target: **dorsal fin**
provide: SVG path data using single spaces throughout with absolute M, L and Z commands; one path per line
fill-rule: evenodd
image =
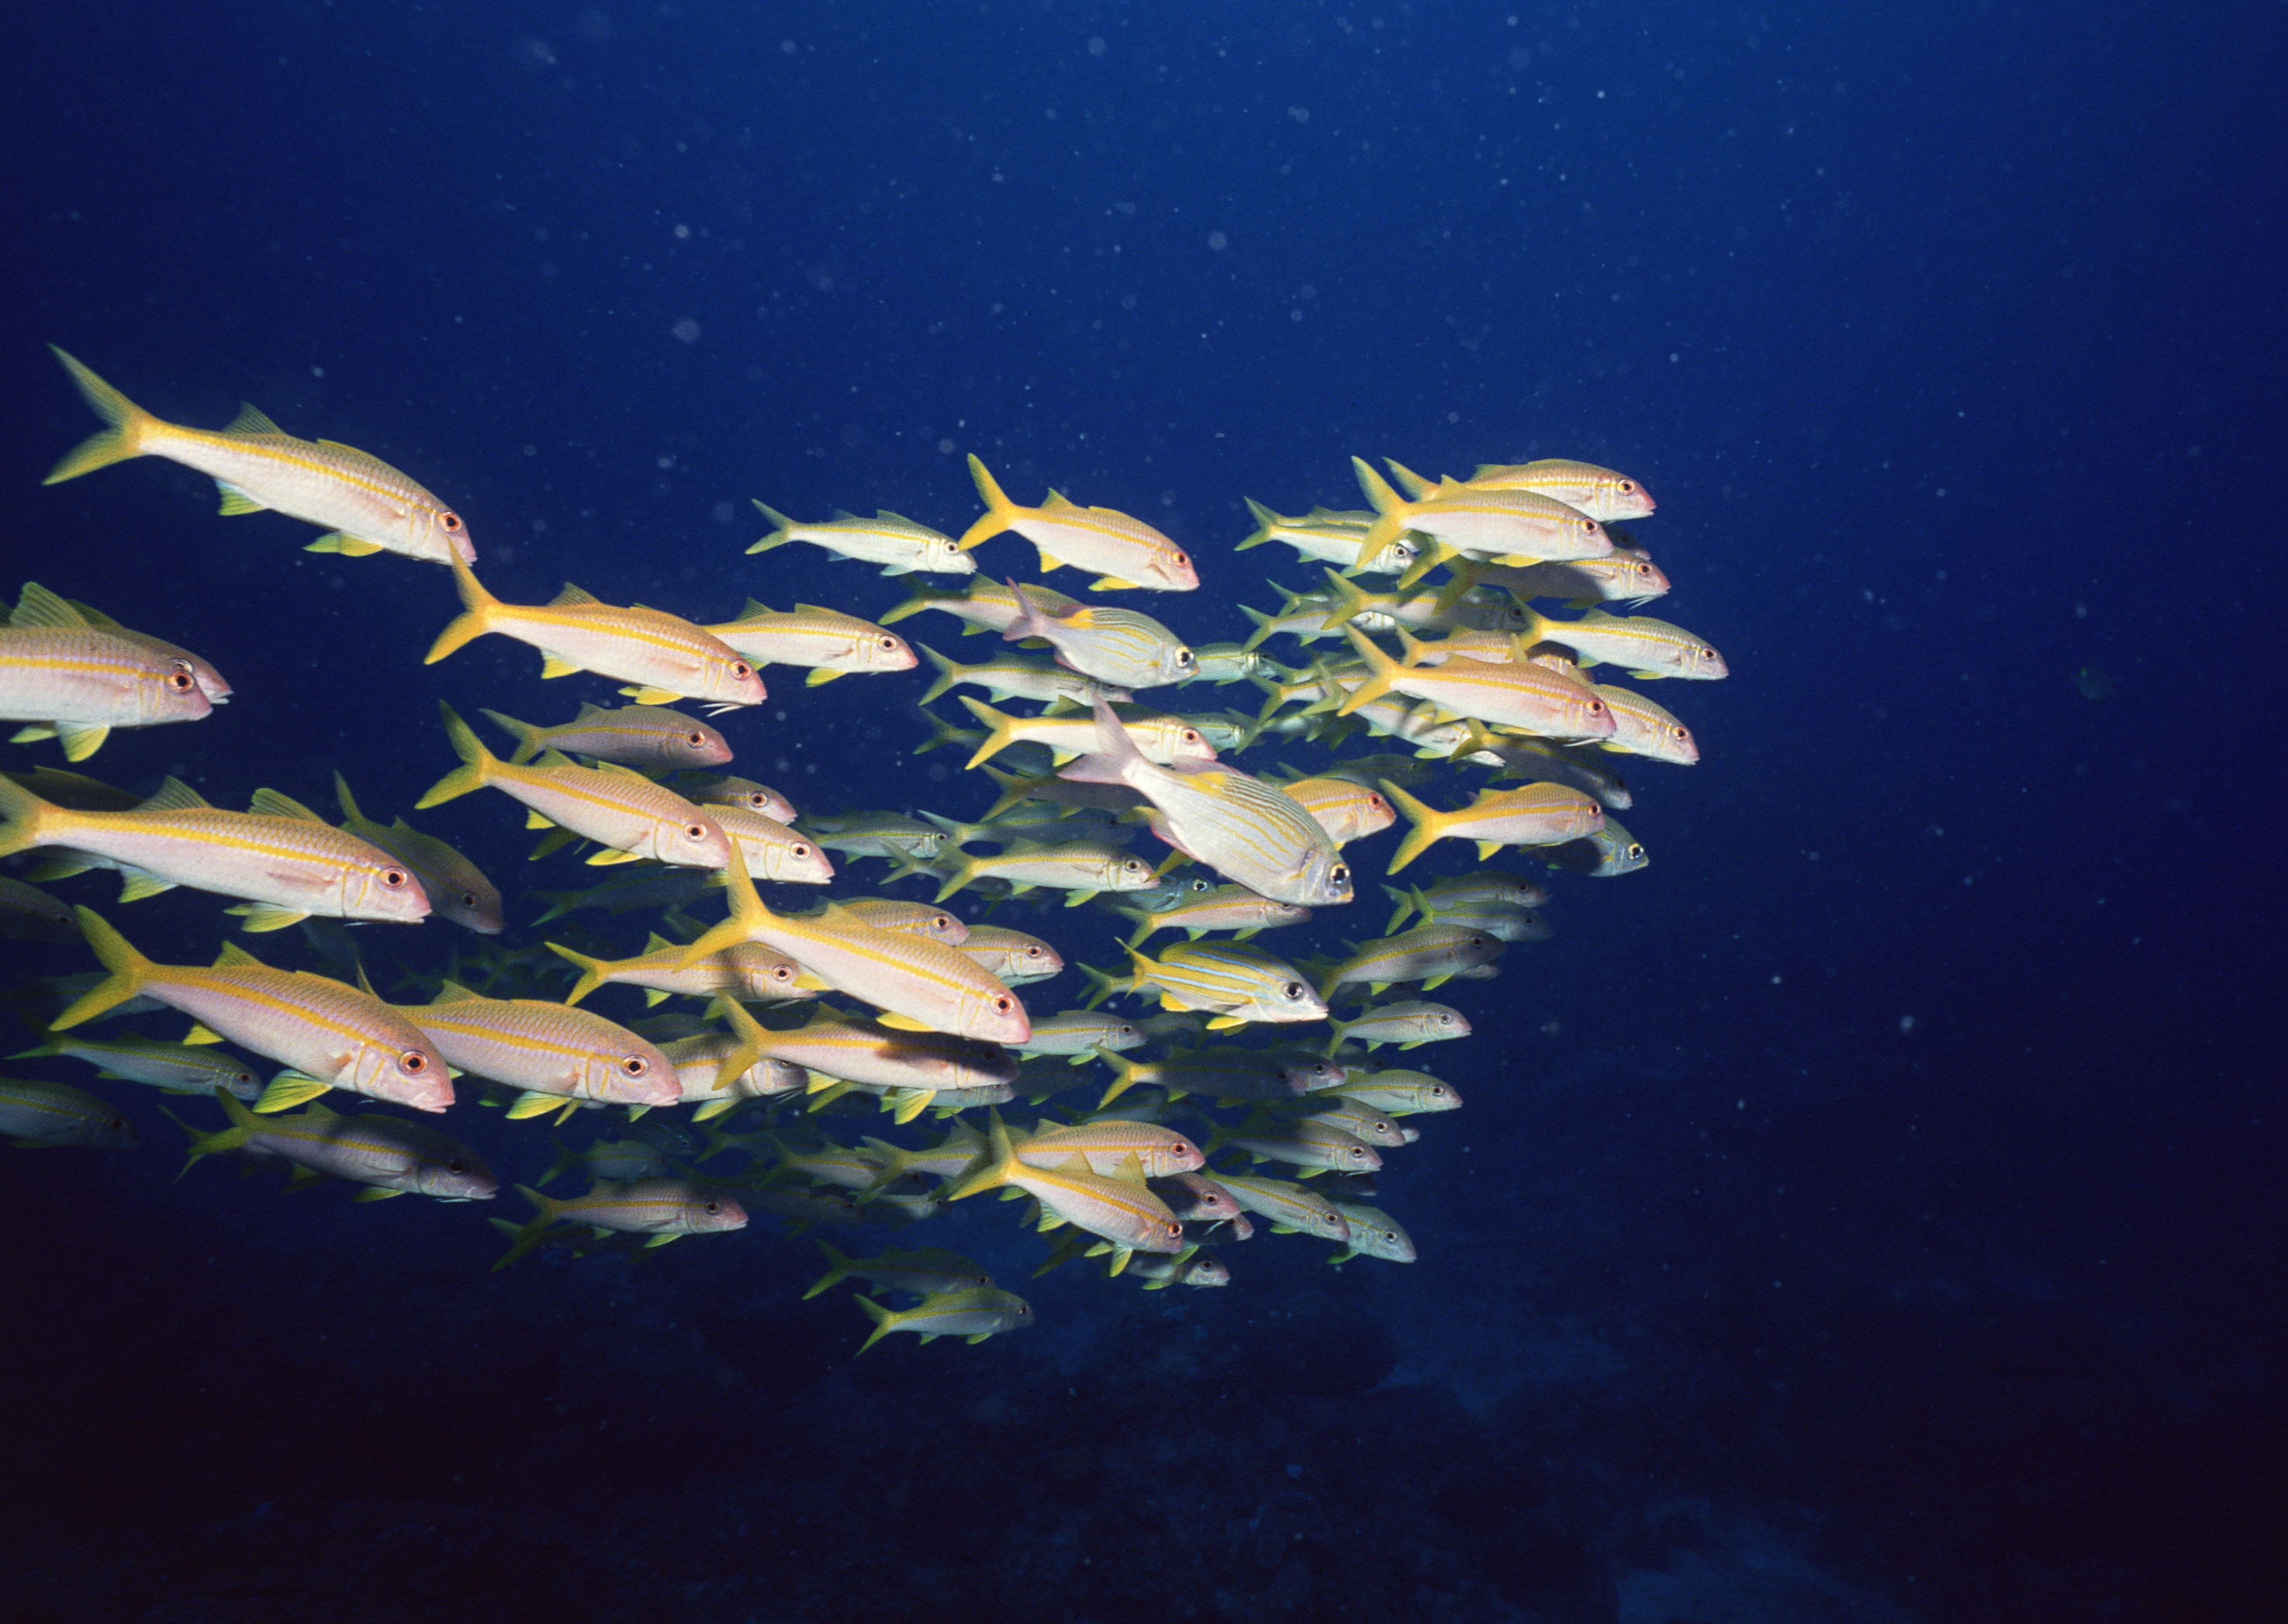
M 927 528 L 907 517 L 887 510 L 878 510 L 877 519 L 889 520 L 919 528 Z
M 263 788 L 256 790 L 250 798 L 249 812 L 258 814 L 290 818 L 322 823 L 325 821 L 310 808 L 272 788 Z
M 593 770 L 616 777 L 628 778 L 648 784 L 652 781 L 643 773 L 636 769 L 622 764 L 599 758 L 594 761 Z
M 860 516 L 846 509 L 838 507 L 833 510 L 832 522 L 862 522 Z
M 558 606 L 579 605 L 592 605 L 600 602 L 594 596 L 568 581 L 555 597 L 550 600 L 548 606 Z
M 322 439 L 314 443 L 324 448 L 371 461 L 378 461 L 358 448 L 338 442 Z
M 165 780 L 161 788 L 135 809 L 143 812 L 158 812 L 209 808 L 211 804 L 193 788 L 172 776 Z
M 576 715 L 576 721 L 584 720 L 593 716 L 608 714 L 606 708 L 591 701 L 582 701 Z
M 680 946 L 655 931 L 648 934 L 644 952 L 647 955 L 662 951 L 676 949 Z
M 752 618 L 758 615 L 768 614 L 775 613 L 767 605 L 751 597 L 746 599 L 740 614 L 740 619 L 744 620 Z
M 20 602 L 8 623 L 16 628 L 83 628 L 93 623 L 66 600 L 36 582 L 27 582 L 23 586 Z
M 239 411 L 221 432 L 232 435 L 253 435 L 284 436 L 284 431 L 258 408 L 250 403 L 242 402 Z
M 86 624 L 101 630 L 123 630 L 121 623 L 89 605 L 79 600 L 65 599 L 66 603 L 81 616 Z
M 835 616 L 838 618 L 854 618 L 845 616 L 843 612 L 830 607 L 811 604 L 798 603 L 795 607 L 797 613 L 805 613 Z
M 433 1006 L 481 1000 L 482 995 L 449 979 L 444 979 L 439 991 L 432 1001 Z
M 1043 509 L 1072 509 L 1077 506 L 1054 489 L 1050 489 L 1041 505 Z
M 568 755 L 558 749 L 551 749 L 542 752 L 529 765 L 550 769 L 576 765 Z
M 213 967 L 219 969 L 227 968 L 262 967 L 262 962 L 234 942 L 226 942 L 220 948 Z

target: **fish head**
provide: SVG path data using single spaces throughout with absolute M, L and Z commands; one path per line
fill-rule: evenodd
M 360 1048 L 346 1076 L 335 1080 L 338 1084 L 371 1097 L 426 1112 L 443 1113 L 453 1102 L 454 1095 L 447 1064 L 432 1042 L 409 1026 L 403 1034 L 411 1040 L 400 1047 L 382 1039 L 369 1041 Z
M 504 908 L 498 891 L 473 869 L 466 876 L 432 875 L 423 883 L 433 914 L 478 933 L 488 935 L 499 934 L 505 927 Z
M 1682 674 L 1701 680 L 1721 679 L 1728 676 L 1728 667 L 1722 656 L 1713 646 L 1697 643 L 1687 651 L 1688 669 Z
M 733 752 L 727 740 L 717 729 L 696 720 L 686 719 L 681 725 L 662 735 L 661 747 L 673 766 L 690 768 L 720 765 L 731 760 Z
M 1230 1284 L 1231 1277 L 1228 1269 L 1219 1260 L 1209 1257 L 1196 1257 L 1183 1265 L 1178 1277 L 1183 1284 L 1192 1287 L 1223 1287 Z
M 1248 1002 L 1252 1010 L 1252 1018 L 1268 1022 L 1289 1023 L 1319 1020 L 1327 1017 L 1328 1006 L 1308 982 L 1299 978 L 1269 980 Z
M 858 650 L 863 668 L 869 671 L 882 672 L 911 669 L 918 663 L 912 649 L 899 635 L 876 630 L 863 636 L 859 642 Z
M 689 1233 L 721 1232 L 741 1229 L 748 1224 L 748 1216 L 743 1206 L 727 1192 L 711 1188 L 693 1188 L 684 1204 L 681 1227 Z
M 384 852 L 373 860 L 345 864 L 341 875 L 339 899 L 343 918 L 417 923 L 433 911 L 433 903 L 421 879 L 409 865 Z
M 1638 481 L 1618 474 L 1606 474 L 1596 480 L 1595 500 L 1601 518 L 1609 524 L 1651 516 L 1657 505 L 1649 492 Z
M 957 947 L 967 940 L 969 933 L 967 925 L 957 916 L 943 909 L 936 909 L 923 923 L 923 933 L 943 945 Z M 934 852 L 926 855 L 935 856 Z
M 688 813 L 672 818 L 662 818 L 652 827 L 649 854 L 661 862 L 713 870 L 728 869 L 732 844 L 721 827 L 703 814 Z
M 811 840 L 800 839 L 791 843 L 772 845 L 759 851 L 750 849 L 747 853 L 751 869 L 759 875 L 781 883 L 825 884 L 832 880 L 835 872 L 832 863 L 820 846 Z
M 702 693 L 693 696 L 717 704 L 744 706 L 760 704 L 767 696 L 765 685 L 754 663 L 744 656 L 731 652 L 727 655 L 710 655 L 702 661 L 699 673 Z
M 1109 890 L 1118 892 L 1141 891 L 1155 886 L 1156 881 L 1152 867 L 1138 856 L 1127 855 L 1108 865 L 1107 877 Z
M 737 996 L 744 1002 L 790 999 L 799 995 L 800 966 L 792 959 L 758 943 L 740 943 L 723 950 L 722 960 L 730 970 Z
M 1021 944 L 1013 944 L 1007 973 L 1028 981 L 1045 979 L 1062 972 L 1066 962 L 1052 945 L 1036 939 L 1029 939 Z
M 91 1114 L 79 1119 L 67 1137 L 49 1143 L 62 1143 L 86 1149 L 121 1150 L 138 1148 L 139 1139 L 132 1123 L 123 1113 L 107 1111 L 99 1114 Z
M 139 725 L 153 725 L 203 719 L 211 714 L 214 703 L 202 685 L 190 660 L 167 657 L 152 661 L 147 669 L 134 677 Z
M 1188 762 L 1214 762 L 1218 757 L 1214 747 L 1199 729 L 1182 724 L 1169 730 L 1166 749 L 1170 764 Z
M 1030 1022 L 1021 1002 L 1006 987 L 996 983 L 993 986 L 973 989 L 965 995 L 958 1022 L 960 1034 L 989 1042 L 1010 1045 L 1024 1043 L 1031 1035 Z
M 582 1092 L 587 1097 L 613 1104 L 637 1106 L 662 1106 L 678 1105 L 685 1096 L 674 1065 L 654 1045 L 639 1040 L 608 1046 L 583 1057 Z
M 1196 590 L 1201 583 L 1194 565 L 1187 552 L 1172 545 L 1155 549 L 1147 565 L 1147 572 L 1162 590 Z
M 1187 682 L 1200 673 L 1197 658 L 1188 646 L 1177 643 L 1159 651 L 1155 661 L 1156 671 L 1163 685 Z
M 941 537 L 926 542 L 922 547 L 922 560 L 916 567 L 926 573 L 969 575 L 977 574 L 978 565 L 973 554 L 960 551 L 956 539 Z
M 1305 849 L 1291 893 L 1281 899 L 1291 905 L 1308 907 L 1347 905 L 1355 899 L 1352 867 L 1331 844 L 1323 848 L 1315 845 Z
M 413 1186 L 416 1192 L 440 1200 L 490 1200 L 497 1195 L 499 1185 L 497 1176 L 480 1155 L 465 1146 L 457 1145 L 421 1157 L 413 1175 Z
M 1315 1058 L 1308 1061 L 1281 1068 L 1280 1076 L 1291 1093 L 1299 1095 L 1331 1088 L 1344 1081 L 1347 1069 L 1329 1059 Z

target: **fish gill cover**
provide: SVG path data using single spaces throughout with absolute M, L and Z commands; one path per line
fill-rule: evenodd
M 362 451 L 290 434 L 252 406 L 217 432 L 165 422 L 58 350 L 104 427 L 54 466 L 51 484 L 148 456 L 212 478 L 226 517 L 271 510 L 322 528 L 306 551 L 441 565 L 459 601 L 425 656 L 433 666 L 489 634 L 529 645 L 579 714 L 534 725 L 502 712 L 497 665 L 450 685 L 437 730 L 409 729 L 445 770 L 414 814 L 489 788 L 520 804 L 543 867 L 501 886 L 424 819 L 381 823 L 337 774 L 338 824 L 312 808 L 327 785 L 243 785 L 247 812 L 214 806 L 177 776 L 145 796 L 91 775 L 113 730 L 187 723 L 227 730 L 234 649 L 178 647 L 163 603 L 94 605 L 101 578 L 26 582 L 0 638 L 0 717 L 20 724 L 0 796 L 0 855 L 34 864 L 0 896 L 11 931 L 55 941 L 53 975 L 14 994 L 47 1062 L 189 1097 L 171 1107 L 191 1164 L 227 1153 L 358 1186 L 358 1197 L 489 1200 L 518 1181 L 496 1270 L 544 1247 L 616 1261 L 768 1217 L 783 1235 L 852 1231 L 816 1290 L 854 1279 L 871 1333 L 984 1338 L 1033 1324 L 1031 1305 L 979 1264 L 931 1243 L 930 1222 L 950 1203 L 995 1192 L 1044 1237 L 1032 1274 L 1081 1263 L 1150 1289 L 1246 1285 L 1246 1242 L 1262 1232 L 1323 1245 L 1331 1262 L 1415 1260 L 1403 1217 L 1373 1204 L 1385 1157 L 1440 1155 L 1437 1114 L 1462 1105 L 1436 1045 L 1522 1043 L 1514 1001 L 1482 998 L 1480 1022 L 1426 994 L 1498 978 L 1648 854 L 1614 814 L 1635 806 L 1624 761 L 1662 773 L 1698 758 L 1688 725 L 1630 684 L 1724 677 L 1724 658 L 1694 632 L 1634 611 L 1669 581 L 1637 534 L 1656 504 L 1636 478 L 1586 462 L 1551 458 L 1429 477 L 1333 450 L 1308 503 L 1354 475 L 1364 508 L 1250 506 L 1259 523 L 1234 550 L 1282 543 L 1310 573 L 1255 609 L 1243 643 L 1193 645 L 1138 600 L 1179 623 L 1204 570 L 1223 600 L 1246 590 L 1235 555 L 1196 560 L 1150 523 L 1051 491 L 1027 506 L 970 456 L 985 514 L 953 535 L 894 513 L 795 520 L 765 504 L 759 564 L 711 560 L 719 621 L 605 602 L 569 582 L 543 603 L 503 596 L 479 575 L 489 525 Z M 914 740 L 896 805 L 849 807 L 830 772 L 787 791 L 743 775 L 742 752 L 837 751 L 806 689 L 867 677 Z M 18 1146 L 116 1147 L 133 1131 L 113 1100 L 50 1078 L 0 1080 L 0 1124 Z M 112 869 L 123 904 L 180 886 L 218 894 L 263 951 L 223 932 L 164 943 L 44 888 Z M 792 541 L 858 563 L 838 605 L 773 611 Z M 931 613 L 991 650 L 964 663 L 922 644 L 941 676 L 926 689 L 896 622 Z M 243 636 L 296 609 L 290 585 L 247 607 Z M 411 648 L 373 650 L 370 676 L 409 685 Z M 1070 568 L 1108 600 L 1076 598 L 1038 577 Z M 918 761 L 940 748 L 965 752 L 962 778 Z M 352 921 L 417 926 L 417 936 L 346 932 Z M 516 815 L 489 797 L 490 850 Z M 483 715 L 511 750 L 497 751 L 462 713 Z M 69 969 L 76 933 L 101 971 Z

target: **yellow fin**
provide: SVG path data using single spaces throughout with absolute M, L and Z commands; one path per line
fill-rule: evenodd
M 36 724 L 22 727 L 11 736 L 10 743 L 31 743 L 55 738 L 59 735 L 57 730 L 53 725 Z
M 220 495 L 218 512 L 223 516 L 235 516 L 265 511 L 266 504 L 257 500 L 238 487 L 218 479 L 217 482 Z
M 508 1120 L 521 1120 L 555 1111 L 566 1104 L 565 1096 L 533 1090 L 527 1090 L 520 1093 L 507 1107 L 505 1114 Z
M 176 882 L 164 880 L 149 874 L 138 871 L 123 874 L 119 900 L 123 903 L 139 900 L 175 888 Z
M 1039 554 L 1039 561 L 1042 571 L 1045 573 L 1066 566 L 1062 561 L 1043 550 Z
M 816 686 L 836 679 L 846 673 L 839 669 L 827 668 L 814 668 L 805 679 L 806 686 Z
M 687 696 L 675 691 L 652 686 L 640 686 L 630 685 L 618 690 L 624 695 L 640 704 L 650 705 L 665 704 Z
M 529 830 L 545 829 L 555 827 L 553 820 L 536 810 L 528 809 L 524 828 Z
M 555 597 L 550 600 L 549 606 L 559 606 L 598 604 L 600 600 L 584 590 L 568 582 Z
M 931 1032 L 936 1029 L 913 1018 L 889 1011 L 880 1011 L 873 1018 L 878 1024 L 900 1031 Z
M 902 1125 L 911 1121 L 928 1106 L 931 1092 L 922 1089 L 902 1089 L 890 1097 L 894 1103 L 892 1109 L 894 1121 Z
M 589 866 L 608 866 L 641 860 L 638 853 L 610 848 L 603 848 L 591 854 L 585 860 Z
M 327 1091 L 331 1085 L 308 1076 L 290 1071 L 281 1071 L 272 1081 L 250 1108 L 256 1114 L 268 1114 L 284 1111 L 306 1102 Z
M 67 759 L 74 763 L 84 761 L 99 749 L 111 730 L 108 725 L 85 726 L 58 723 L 52 734 L 61 741 Z M 35 736 L 50 736 L 44 733 Z
M 1478 857 L 1482 862 L 1489 859 L 1497 852 L 1502 849 L 1503 843 L 1490 841 L 1481 841 L 1476 843 Z
M 576 663 L 544 651 L 544 662 L 542 673 L 543 679 L 555 679 L 576 674 L 585 669 Z
M 77 629 L 103 622 L 101 617 L 86 614 L 68 601 L 35 582 L 24 582 L 20 604 L 6 623 L 20 629 L 40 627 Z
M 1205 1025 L 1209 1030 L 1224 1030 L 1243 1026 L 1248 1024 L 1244 1018 L 1235 1015 L 1225 1014 L 1212 1018 Z
M 135 810 L 147 812 L 207 809 L 211 805 L 198 792 L 177 778 L 170 777 L 163 781 L 160 788 L 137 805 Z
M 181 1041 L 186 1046 L 203 1046 L 220 1043 L 224 1041 L 220 1035 L 202 1024 L 195 1023 Z
M 219 948 L 213 968 L 230 969 L 254 967 L 261 967 L 261 962 L 245 949 L 235 943 L 226 941 Z
M 1091 590 L 1140 590 L 1134 582 L 1108 575 L 1097 578 L 1090 583 Z
M 257 814 L 284 817 L 321 823 L 325 821 L 310 808 L 272 788 L 263 788 L 254 791 L 250 803 L 250 812 Z
M 305 911 L 267 903 L 244 903 L 227 908 L 226 912 L 244 917 L 246 931 L 258 933 L 280 930 L 298 923 L 309 915 Z
M 226 434 L 284 436 L 285 432 L 263 412 L 250 403 L 242 402 L 237 415 L 220 432 Z
M 385 551 L 381 543 L 335 531 L 327 533 L 304 546 L 304 551 L 315 553 L 331 553 L 349 557 L 364 557 Z

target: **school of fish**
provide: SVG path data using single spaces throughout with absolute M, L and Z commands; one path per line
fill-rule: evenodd
M 51 946 L 54 972 L 11 997 L 35 1036 L 0 1080 L 0 1138 L 17 1148 L 132 1146 L 139 1109 L 73 1076 L 160 1089 L 190 1162 L 225 1154 L 286 1165 L 290 1184 L 342 1180 L 362 1199 L 492 1200 L 501 1183 L 481 1154 L 433 1123 L 450 1109 L 498 1108 L 536 1166 L 496 1268 L 543 1247 L 627 1256 L 772 1216 L 790 1230 L 902 1231 L 954 1202 L 996 1192 L 1050 1240 L 1039 1271 L 1084 1258 L 1151 1288 L 1227 1285 L 1258 1226 L 1331 1243 L 1331 1260 L 1413 1261 L 1414 1240 L 1375 1200 L 1378 1171 L 1461 1095 L 1430 1068 L 1472 1023 L 1431 994 L 1450 980 L 1493 978 L 1512 946 L 1545 939 L 1551 875 L 1617 876 L 1644 866 L 1620 759 L 1691 765 L 1691 730 L 1632 682 L 1723 678 L 1716 648 L 1639 608 L 1670 585 L 1628 528 L 1655 507 L 1634 479 L 1580 461 L 1481 466 L 1466 479 L 1351 459 L 1365 507 L 1285 516 L 1257 501 L 1240 550 L 1283 544 L 1314 581 L 1260 610 L 1244 643 L 1191 646 L 1134 597 L 1199 590 L 1200 564 L 1149 523 L 1051 492 L 1022 506 L 971 456 L 982 514 L 955 536 L 890 512 L 802 522 L 756 502 L 769 528 L 749 554 L 798 543 L 917 582 L 876 620 L 805 603 L 707 624 L 565 587 L 544 604 L 496 597 L 464 518 L 404 473 L 346 445 L 294 438 L 250 405 L 219 432 L 167 424 L 57 350 L 103 428 L 57 463 L 49 484 L 154 456 L 213 478 L 226 515 L 271 510 L 321 528 L 306 548 L 353 558 L 388 551 L 447 569 L 459 606 L 425 654 L 433 665 L 489 634 L 529 645 L 545 677 L 597 677 L 568 719 L 531 723 L 480 705 L 443 709 L 430 748 L 441 774 L 412 812 L 489 789 L 520 804 L 541 856 L 576 851 L 609 876 L 523 898 L 545 908 L 521 924 L 480 867 L 431 832 L 369 818 L 338 774 L 334 820 L 267 786 L 226 811 L 177 779 L 136 795 L 81 771 L 115 729 L 206 721 L 233 689 L 207 659 L 27 581 L 0 630 L 0 717 L 18 725 L 0 796 L 0 934 Z M 736 723 L 781 666 L 806 683 L 915 672 L 926 750 L 957 748 L 989 809 L 808 807 L 733 772 Z M 870 1345 L 894 1332 L 980 1340 L 1031 1324 L 1031 1306 L 970 1259 L 938 1247 L 819 1244 L 829 1268 L 809 1295 L 856 1281 Z M 121 905 L 178 886 L 217 894 L 248 934 L 298 928 L 322 974 L 221 938 L 209 963 L 148 957 L 116 915 L 47 889 L 97 868 L 117 873 Z M 433 968 L 377 992 L 348 923 L 424 925 Z M 889 627 L 933 610 L 985 644 L 966 661 Z M 1351 849 L 1403 821 L 1376 883 L 1357 873 Z M 1313 922 L 1346 927 L 1335 951 L 1283 947 Z M 1118 602 L 1070 597 L 1039 578 L 1069 568 Z M 995 548 L 1005 534 L 1031 543 L 1033 570 Z M 987 921 L 1005 906 L 1046 935 Z M 1063 977 L 1086 995 L 1030 991 Z

